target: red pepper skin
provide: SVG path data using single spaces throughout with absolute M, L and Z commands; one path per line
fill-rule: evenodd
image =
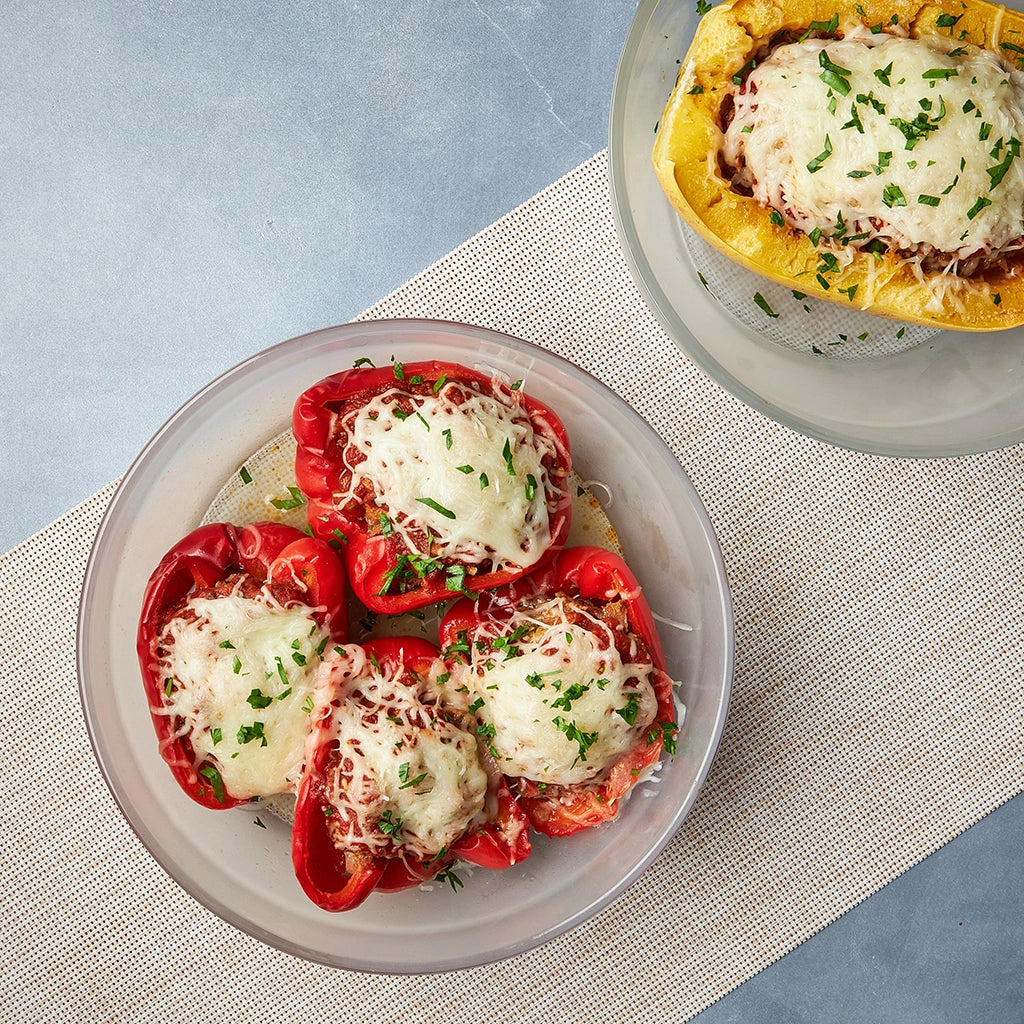
M 530 853 L 529 824 L 502 778 L 498 782 L 498 810 L 495 820 L 455 842 L 443 857 L 425 863 L 396 858 L 375 857 L 367 853 L 337 849 L 327 827 L 329 805 L 324 801 L 320 784 L 335 746 L 326 734 L 332 722 L 329 715 L 313 720 L 314 735 L 307 747 L 307 763 L 299 790 L 292 833 L 292 855 L 295 874 L 306 895 L 321 908 L 335 913 L 357 907 L 372 891 L 393 892 L 415 887 L 434 878 L 459 858 L 492 869 L 504 869 L 525 858 Z M 426 675 L 439 659 L 439 650 L 428 641 L 417 637 L 390 637 L 370 640 L 361 646 L 386 671 L 400 665 L 417 674 Z
M 443 649 L 457 644 L 462 633 L 472 636 L 477 627 L 492 617 L 509 616 L 515 605 L 527 595 L 564 593 L 605 602 L 621 599 L 625 605 L 629 629 L 644 642 L 656 671 L 652 677 L 658 708 L 657 724 L 676 722 L 671 680 L 667 674 L 663 650 L 651 612 L 637 579 L 620 556 L 598 547 L 583 546 L 564 549 L 538 571 L 502 589 L 482 596 L 479 600 L 461 599 L 450 609 L 440 624 L 440 642 Z M 641 771 L 659 759 L 665 746 L 661 727 L 654 736 L 644 738 L 613 765 L 605 779 L 597 786 L 541 788 L 527 779 L 514 780 L 515 799 L 537 831 L 550 836 L 567 836 L 613 818 L 618 812 L 618 800 L 634 785 Z
M 195 801 L 211 809 L 224 809 L 248 802 L 248 798 L 236 798 L 226 791 L 219 798 L 209 780 L 197 774 L 204 767 L 195 765 L 183 737 L 174 738 L 172 717 L 156 711 L 164 705 L 164 680 L 157 666 L 156 649 L 168 609 L 194 592 L 208 588 L 235 572 L 244 572 L 260 582 L 282 583 L 293 587 L 296 597 L 314 609 L 314 617 L 338 643 L 347 638 L 347 587 L 341 562 L 327 543 L 309 537 L 297 529 L 279 523 L 265 522 L 242 527 L 220 522 L 199 527 L 175 544 L 164 556 L 151 575 L 144 593 L 137 635 L 137 653 L 160 752 L 181 788 Z
M 293 431 L 297 444 L 295 471 L 298 487 L 307 499 L 307 519 L 315 535 L 333 541 L 343 534 L 342 554 L 353 592 L 372 612 L 397 614 L 451 599 L 460 592 L 449 590 L 443 571 L 424 576 L 421 587 L 401 593 L 383 593 L 403 547 L 398 536 L 371 535 L 360 520 L 348 517 L 334 502 L 334 492 L 342 470 L 341 458 L 331 440 L 332 425 L 349 399 L 384 393 L 418 374 L 427 383 L 443 379 L 481 386 L 485 394 L 495 391 L 491 377 L 464 366 L 438 360 L 404 364 L 399 380 L 394 367 L 350 369 L 328 377 L 307 389 L 298 399 L 293 409 Z M 553 438 L 565 456 L 564 471 L 557 500 L 549 504 L 550 547 L 536 565 L 518 570 L 503 570 L 466 577 L 467 587 L 476 593 L 502 586 L 534 570 L 563 546 L 569 530 L 571 513 L 569 442 L 564 425 L 546 405 L 521 392 L 518 398 L 538 432 Z

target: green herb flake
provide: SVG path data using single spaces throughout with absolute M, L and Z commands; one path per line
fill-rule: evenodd
M 242 725 L 239 729 L 236 737 L 238 744 L 247 744 L 254 741 L 259 740 L 261 748 L 268 745 L 266 737 L 264 733 L 264 723 L 257 721 L 250 726 Z
M 410 777 L 411 773 L 410 764 L 407 761 L 399 766 L 398 772 L 400 784 L 399 789 L 404 789 L 419 785 L 426 777 L 427 773 L 424 772 L 419 775 L 414 777 Z
M 883 204 L 890 208 L 901 207 L 905 207 L 907 203 L 906 199 L 899 185 L 892 183 L 884 187 L 882 198 Z
M 226 803 L 226 798 L 222 778 L 220 772 L 210 764 L 200 769 L 198 773 L 209 781 L 215 797 L 221 804 Z
M 263 709 L 269 706 L 272 702 L 272 698 L 262 693 L 261 689 L 254 688 L 246 699 L 247 703 L 254 709 Z
M 456 891 L 464 886 L 463 882 L 451 867 L 449 867 L 436 875 L 434 879 L 447 883 L 453 891 Z M 705 0 L 698 0 L 698 9 L 703 1 Z M 706 7 L 709 9 L 711 5 L 707 3 Z
M 968 220 L 972 220 L 986 208 L 992 204 L 991 200 L 984 196 L 979 196 L 967 213 Z
M 283 511 L 295 509 L 300 507 L 305 503 L 305 499 L 297 487 L 289 484 L 288 489 L 290 497 L 286 499 L 282 498 L 276 498 L 271 500 L 271 505 L 277 509 Z
M 807 164 L 807 170 L 811 173 L 817 172 L 823 165 L 826 160 L 832 155 L 833 150 L 830 138 L 826 133 L 824 144 L 824 149 L 820 154 Z
M 919 204 L 936 207 L 941 203 L 941 197 L 927 194 L 922 194 L 918 196 L 917 201 Z
M 773 310 L 768 302 L 759 291 L 754 296 L 754 303 L 771 318 L 778 318 L 779 314 Z
M 243 465 L 239 471 L 239 476 L 243 484 L 246 485 L 253 483 L 253 479 L 246 466 Z
M 393 810 L 389 809 L 383 812 L 376 822 L 377 828 L 385 835 L 392 837 L 396 837 L 399 833 L 402 827 L 402 818 L 394 816 Z
M 507 473 L 511 476 L 516 475 L 513 459 L 510 440 L 506 438 L 502 451 L 502 455 L 505 465 Z
M 456 514 L 452 511 L 431 498 L 427 497 L 419 497 L 414 500 L 430 508 L 444 517 L 452 520 L 456 519 Z
M 639 708 L 638 697 L 634 694 L 630 694 L 627 700 L 627 704 L 623 707 L 615 709 L 615 713 L 619 715 L 628 725 L 634 725 Z

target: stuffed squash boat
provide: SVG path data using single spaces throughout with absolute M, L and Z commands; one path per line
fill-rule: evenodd
M 756 272 L 799 291 L 892 318 L 960 330 L 989 331 L 1024 324 L 1024 72 L 1024 15 L 981 1 L 864 0 L 849 6 L 823 0 L 728 0 L 703 16 L 659 125 L 652 159 L 661 187 L 684 220 L 725 255 Z

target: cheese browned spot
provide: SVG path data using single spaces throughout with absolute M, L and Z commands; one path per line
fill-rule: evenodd
M 479 745 L 474 733 L 449 720 L 437 702 L 442 690 L 431 680 L 402 669 L 383 671 L 357 644 L 335 648 L 320 668 L 315 691 L 316 718 L 328 720 L 326 735 L 313 734 L 310 743 L 337 742 L 337 750 L 329 759 L 322 782 L 322 797 L 332 810 L 327 825 L 338 848 L 366 851 L 377 856 L 407 856 L 422 860 L 435 859 L 467 832 L 488 820 L 488 778 L 481 764 Z
M 327 636 L 305 605 L 281 605 L 265 587 L 255 598 L 235 593 L 190 598 L 181 611 L 167 622 L 158 644 L 161 675 L 166 679 L 164 704 L 153 711 L 171 716 L 178 725 L 172 738 L 187 737 L 196 764 L 213 762 L 228 792 L 238 798 L 294 792 L 300 777 L 308 728 L 314 669 Z
M 1024 133 L 1024 76 L 992 52 L 938 37 L 912 39 L 859 27 L 840 39 L 810 38 L 777 46 L 761 59 L 733 95 L 730 120 L 724 131 L 722 155 L 735 187 L 748 193 L 834 253 L 843 266 L 845 246 L 893 248 L 927 272 L 946 271 L 965 278 L 1024 248 L 1024 164 L 1018 157 Z
M 496 760 L 504 774 L 550 785 L 575 785 L 600 781 L 614 763 L 639 743 L 657 716 L 657 700 L 651 681 L 656 669 L 631 635 L 620 632 L 617 639 L 607 622 L 586 604 L 560 595 L 517 608 L 508 622 L 492 630 L 485 627 L 469 637 L 469 663 L 455 667 L 453 686 L 467 688 L 469 705 L 482 723 Z

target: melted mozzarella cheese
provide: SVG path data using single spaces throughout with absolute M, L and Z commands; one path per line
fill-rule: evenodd
M 543 459 L 556 453 L 553 440 L 535 432 L 526 411 L 487 395 L 473 394 L 461 401 L 465 393 L 449 384 L 433 395 L 413 395 L 393 390 L 366 404 L 344 422 L 358 457 L 350 467 L 355 478 L 369 479 L 380 502 L 388 507 L 394 528 L 402 536 L 415 524 L 429 532 L 435 542 L 433 554 L 475 564 L 490 559 L 498 565 L 530 566 L 538 560 L 551 541 L 546 494 L 548 475 Z M 415 415 L 395 415 L 397 394 L 414 403 Z
M 652 664 L 625 664 L 615 648 L 603 645 L 597 633 L 583 625 L 568 622 L 561 612 L 562 599 L 556 598 L 548 605 L 555 615 L 516 612 L 506 628 L 510 634 L 522 626 L 541 627 L 540 633 L 515 642 L 513 656 L 497 656 L 474 646 L 469 665 L 456 668 L 453 678 L 455 686 L 465 686 L 476 700 L 470 705 L 491 735 L 492 752 L 505 774 L 548 784 L 573 785 L 600 779 L 615 762 L 636 745 L 657 716 L 657 700 L 650 680 L 655 670 Z
M 861 31 L 838 40 L 811 39 L 778 47 L 756 67 L 734 98 L 735 114 L 724 134 L 723 157 L 760 202 L 778 211 L 789 223 L 809 234 L 818 229 L 825 237 L 882 236 L 901 249 L 929 248 L 961 258 L 1019 248 L 1024 234 L 1024 162 L 1014 156 L 1024 138 L 1024 75 L 1006 67 L 995 54 L 941 38 L 911 39 Z
M 338 648 L 321 666 L 316 689 L 317 717 L 331 716 L 327 734 L 314 741 L 336 740 L 342 767 L 328 778 L 327 798 L 339 814 L 332 816 L 341 845 L 361 847 L 378 854 L 401 852 L 428 861 L 486 819 L 488 779 L 481 765 L 477 737 L 443 718 L 434 703 L 439 690 L 426 680 L 410 681 L 408 674 L 383 674 L 358 645 Z
M 159 643 L 169 651 L 159 668 L 173 683 L 161 712 L 181 718 L 180 734 L 189 737 L 197 764 L 209 760 L 216 764 L 227 792 L 240 798 L 295 791 L 299 780 L 309 726 L 314 665 L 319 659 L 317 648 L 326 637 L 306 607 L 283 607 L 264 592 L 262 601 L 236 595 L 191 599 L 186 606 L 196 617 L 176 617 L 168 625 Z

